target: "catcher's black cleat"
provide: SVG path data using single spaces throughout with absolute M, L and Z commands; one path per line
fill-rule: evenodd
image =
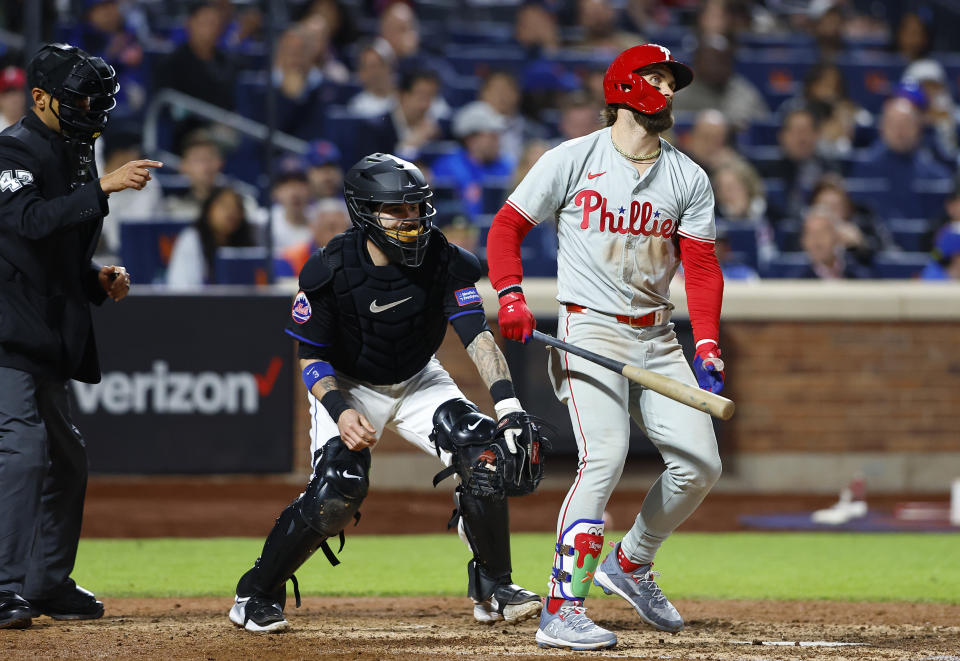
M 229 618 L 233 623 L 249 631 L 257 633 L 266 633 L 282 631 L 289 627 L 289 623 L 285 618 L 280 603 L 269 597 L 256 595 L 251 597 L 236 597 L 234 606 L 230 609 Z
M 44 597 L 29 600 L 32 616 L 46 615 L 58 620 L 81 620 L 98 619 L 104 615 L 104 607 L 102 602 L 96 599 L 93 593 L 75 584 L 72 578 Z
M 0 629 L 11 628 L 24 629 L 30 627 L 32 623 L 31 607 L 29 603 L 21 597 L 15 593 L 10 591 L 0 591 Z

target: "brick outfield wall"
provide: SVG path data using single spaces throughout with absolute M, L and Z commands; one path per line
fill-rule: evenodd
M 960 324 L 948 322 L 855 322 L 735 321 L 722 324 L 721 342 L 727 367 L 728 385 L 723 394 L 737 402 L 737 414 L 722 427 L 723 454 L 786 452 L 836 453 L 855 452 L 960 452 Z M 492 415 L 490 397 L 455 333 L 449 332 L 438 356 L 466 395 Z M 296 391 L 297 469 L 306 469 L 309 418 L 302 383 Z M 378 452 L 421 452 L 390 433 L 377 444 Z

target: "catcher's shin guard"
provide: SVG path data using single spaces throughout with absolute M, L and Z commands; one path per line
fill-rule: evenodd
M 358 452 L 350 451 L 337 436 L 322 448 L 313 477 L 302 495 L 282 512 L 266 540 L 261 554 L 254 566 L 238 581 L 237 596 L 244 597 L 257 594 L 273 596 L 283 604 L 284 586 L 294 572 L 320 547 L 332 565 L 339 563 L 326 541 L 331 537 L 340 535 L 342 549 L 343 541 L 343 529 L 351 519 L 359 518 L 358 509 L 367 493 L 369 482 L 370 452 L 366 449 Z
M 599 562 L 603 545 L 604 525 L 603 520 L 578 519 L 564 530 L 556 547 L 552 575 L 550 596 L 572 600 L 583 600 L 587 595 L 596 569 Z
M 484 601 L 489 599 L 497 585 L 511 583 L 511 564 L 508 505 L 505 497 L 493 498 L 481 497 L 468 493 L 458 486 L 455 497 L 461 517 L 462 532 L 474 554 L 468 566 L 469 582 L 468 592 L 470 597 L 477 601 Z

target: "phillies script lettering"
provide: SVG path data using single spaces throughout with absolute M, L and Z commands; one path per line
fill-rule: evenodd
M 580 228 L 585 230 L 590 227 L 591 213 L 599 211 L 599 231 L 604 232 L 661 237 L 665 239 L 672 238 L 678 224 L 671 218 L 659 218 L 660 213 L 654 214 L 652 203 L 633 200 L 630 205 L 628 217 L 623 213 L 615 214 L 607 209 L 608 200 L 595 190 L 588 189 L 578 192 L 574 199 L 575 205 L 583 207 L 583 217 Z

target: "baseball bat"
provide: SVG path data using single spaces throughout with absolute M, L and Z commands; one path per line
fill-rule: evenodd
M 730 419 L 734 413 L 735 403 L 731 400 L 711 392 L 694 387 L 655 372 L 611 359 L 560 340 L 550 335 L 534 330 L 533 338 L 553 347 L 576 355 L 622 375 L 630 380 L 678 402 L 705 412 L 714 417 L 724 420 Z

